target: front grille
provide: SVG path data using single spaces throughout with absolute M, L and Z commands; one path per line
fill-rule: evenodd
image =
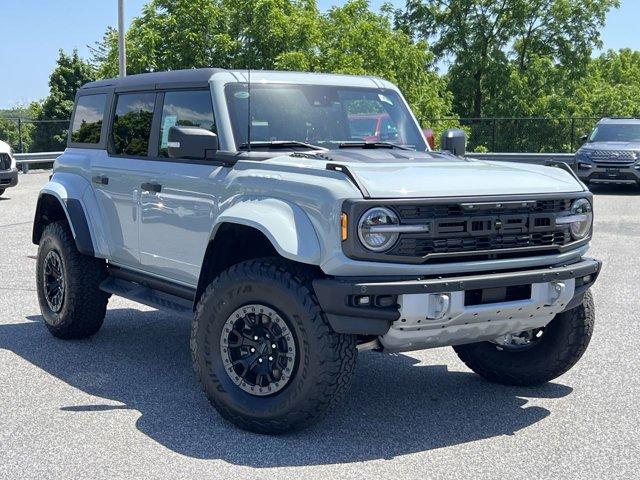
M 396 244 L 385 254 L 394 256 L 422 258 L 426 261 L 435 261 L 444 256 L 466 256 L 478 254 L 482 252 L 497 252 L 512 249 L 527 249 L 532 251 L 563 246 L 573 242 L 567 225 L 556 225 L 555 219 L 558 215 L 567 214 L 571 207 L 572 199 L 551 199 L 516 203 L 511 202 L 486 204 L 479 204 L 472 207 L 463 203 L 433 204 L 403 204 L 394 206 L 403 224 L 429 224 L 429 233 L 402 234 Z
M 11 167 L 11 159 L 9 155 L 5 153 L 0 153 L 0 170 L 9 170 Z
M 589 158 L 596 162 L 621 162 L 634 163 L 638 158 L 638 154 L 634 151 L 622 150 L 595 150 L 589 153 Z

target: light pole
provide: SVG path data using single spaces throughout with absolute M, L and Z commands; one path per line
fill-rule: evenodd
M 125 33 L 124 8 L 124 0 L 118 0 L 118 27 L 119 37 L 118 41 L 119 57 L 119 77 L 126 77 L 126 56 Z

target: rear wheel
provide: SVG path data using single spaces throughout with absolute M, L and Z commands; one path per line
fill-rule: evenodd
M 551 380 L 563 374 L 573 367 L 586 350 L 592 335 L 595 317 L 593 300 L 590 292 L 586 292 L 581 304 L 573 309 L 559 314 L 544 328 L 504 336 L 494 342 L 484 342 L 455 346 L 454 349 L 462 361 L 474 372 L 491 381 L 511 385 L 537 385 Z
M 259 433 L 280 433 L 300 428 L 314 421 L 327 409 L 339 401 L 349 386 L 354 373 L 357 354 L 355 336 L 333 333 L 320 309 L 310 286 L 308 273 L 297 265 L 276 259 L 260 259 L 241 263 L 224 272 L 207 288 L 198 304 L 193 322 L 191 345 L 194 367 L 209 400 L 222 416 L 242 428 Z
M 44 230 L 39 246 L 37 261 L 37 292 L 41 311 L 46 326 L 54 336 L 64 339 L 77 339 L 91 336 L 99 330 L 105 318 L 108 294 L 100 290 L 99 286 L 106 276 L 106 271 L 104 261 L 80 254 L 67 224 L 63 222 L 55 222 L 48 225 Z

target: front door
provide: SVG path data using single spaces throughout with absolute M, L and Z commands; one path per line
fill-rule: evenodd
M 218 184 L 229 169 L 217 165 L 180 159 L 169 159 L 167 151 L 168 130 L 171 126 L 178 125 L 198 126 L 216 132 L 210 90 L 180 90 L 161 93 L 162 113 L 157 135 L 158 152 L 156 160 L 143 162 L 146 173 L 145 185 L 140 194 L 140 216 L 139 231 L 140 259 L 142 268 L 152 274 L 187 285 L 196 286 L 201 266 L 218 209 L 216 192 Z

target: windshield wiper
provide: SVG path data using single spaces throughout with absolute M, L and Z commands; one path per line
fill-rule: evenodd
M 356 141 L 345 142 L 339 143 L 338 147 L 341 149 L 348 148 L 356 148 L 369 149 L 384 148 L 408 150 L 412 150 L 410 148 L 400 145 L 389 142 L 379 141 L 374 142 Z
M 303 142 L 298 141 L 282 140 L 276 141 L 251 141 L 250 145 L 252 149 L 255 148 L 283 149 L 294 148 L 300 148 L 316 150 L 326 150 L 325 148 L 315 145 Z M 246 142 L 239 145 L 238 148 L 240 150 L 247 150 L 249 147 L 249 143 Z

